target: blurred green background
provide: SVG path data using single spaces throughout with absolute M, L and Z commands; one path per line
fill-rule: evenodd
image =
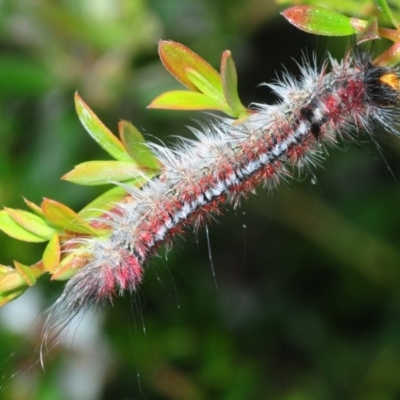
M 213 276 L 205 232 L 185 235 L 168 255 L 153 259 L 137 297 L 116 299 L 113 305 L 89 313 L 68 330 L 68 337 L 44 358 L 45 371 L 37 364 L 29 368 L 38 358 L 40 327 L 46 309 L 62 290 L 63 283 L 43 280 L 17 300 L 0 309 L 0 399 L 74 400 L 187 399 L 272 399 L 287 400 L 348 399 L 373 400 L 400 399 L 400 251 L 398 247 L 400 220 L 400 149 L 398 140 L 384 137 L 381 152 L 366 139 L 359 147 L 343 146 L 347 151 L 331 151 L 323 169 L 316 170 L 316 177 L 282 185 L 274 194 L 261 190 L 236 210 L 229 210 L 209 229 L 215 280 Z M 58 179 L 81 161 L 108 158 L 81 128 L 73 108 L 73 95 L 76 89 L 113 132 L 120 118 L 130 120 L 152 139 L 160 138 L 171 146 L 175 135 L 192 137 L 186 126 L 207 117 L 200 114 L 149 110 L 145 107 L 160 92 L 180 87 L 163 68 L 157 57 L 157 41 L 162 38 L 182 42 L 217 67 L 223 50 L 230 49 L 238 66 L 240 94 L 245 105 L 253 101 L 274 102 L 270 90 L 257 84 L 275 79 L 284 66 L 297 75 L 296 61 L 315 51 L 321 61 L 328 50 L 340 58 L 349 40 L 323 39 L 299 32 L 282 19 L 273 0 L 1 0 L 0 13 L 0 204 L 24 209 L 22 195 L 38 204 L 43 197 L 54 198 L 78 210 L 105 189 L 80 187 Z M 28 265 L 39 258 L 43 247 L 11 240 L 0 232 L 0 263 L 9 265 L 14 258 Z M 381 153 L 394 174 L 389 172 Z

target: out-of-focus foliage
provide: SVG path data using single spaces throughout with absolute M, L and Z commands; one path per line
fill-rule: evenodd
M 386 49 L 383 53 L 380 53 L 374 61 L 375 64 L 384 66 L 389 65 L 397 65 L 400 61 L 400 24 L 399 20 L 400 16 L 400 12 L 392 9 L 386 0 L 376 0 L 376 9 L 370 9 L 366 16 L 368 20 L 356 18 L 351 18 L 343 14 L 331 9 L 312 5 L 297 5 L 286 9 L 281 13 L 291 24 L 304 31 L 318 35 L 329 36 L 347 36 L 357 34 L 355 42 L 358 45 L 370 41 L 384 38 L 394 42 L 391 46 Z M 390 21 L 390 29 L 379 24 L 385 18 Z M 379 22 L 376 15 L 377 11 L 379 14 Z
M 259 196 L 227 214 L 209 229 L 216 284 L 211 270 L 206 234 L 189 235 L 167 256 L 153 260 L 136 299 L 122 298 L 98 313 L 89 315 L 70 330 L 71 338 L 44 357 L 46 372 L 38 365 L 26 370 L 36 359 L 40 333 L 31 328 L 33 317 L 40 326 L 44 309 L 62 289 L 62 285 L 42 283 L 0 310 L 0 385 L 4 386 L 0 399 L 178 399 L 338 399 L 391 399 L 400 396 L 400 295 L 399 207 L 400 187 L 373 144 L 365 143 L 362 151 L 352 146 L 345 152 L 333 152 L 315 178 L 281 187 L 272 195 L 259 190 Z M 73 94 L 77 89 L 108 127 L 116 128 L 120 118 L 131 121 L 148 135 L 147 140 L 162 140 L 171 145 L 174 135 L 191 136 L 186 127 L 201 114 L 146 110 L 147 104 L 161 92 L 179 87 L 162 67 L 157 55 L 157 41 L 162 38 L 182 42 L 217 68 L 223 50 L 230 49 L 237 64 L 241 99 L 246 106 L 251 101 L 274 102 L 266 88 L 256 87 L 259 82 L 273 80 L 284 64 L 295 73 L 303 50 L 325 57 L 327 42 L 294 29 L 278 15 L 278 9 L 269 0 L 151 0 L 99 0 L 49 1 L 5 0 L 0 3 L 0 201 L 8 207 L 26 208 L 21 195 L 39 204 L 42 197 L 54 198 L 77 211 L 105 189 L 81 187 L 58 179 L 76 164 L 106 157 L 86 135 L 74 111 Z M 14 258 L 31 265 L 44 252 L 40 245 L 20 243 L 0 234 L 0 263 L 8 265 Z M 382 140 L 382 151 L 395 176 L 400 175 L 399 146 L 396 140 Z M 337 57 L 343 56 L 345 41 L 329 40 L 329 50 Z

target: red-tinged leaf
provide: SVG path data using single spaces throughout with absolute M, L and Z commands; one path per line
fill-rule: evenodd
M 289 8 L 282 12 L 282 15 L 292 24 L 298 28 L 307 32 L 320 35 L 333 36 L 345 36 L 354 34 L 355 30 L 352 26 L 350 18 L 340 13 L 320 7 L 312 6 L 295 6 Z
M 30 267 L 22 264 L 16 261 L 14 261 L 14 265 L 16 270 L 17 270 L 19 275 L 24 281 L 28 286 L 33 286 L 36 282 L 36 278 L 33 272 Z
M 241 117 L 245 115 L 249 112 L 242 104 L 239 97 L 237 89 L 237 74 L 235 65 L 231 55 L 231 51 L 225 51 L 222 56 L 221 65 L 221 75 L 223 87 L 224 92 L 227 103 L 230 107 L 233 112 L 237 113 L 236 117 Z
M 392 29 L 382 28 L 378 26 L 376 35 L 380 38 L 384 38 L 396 43 L 400 41 L 400 31 L 399 31 Z M 365 31 L 369 22 L 355 18 L 351 18 L 351 23 L 356 32 L 360 32 L 358 33 Z M 373 26 L 372 29 L 374 29 Z
M 43 213 L 40 207 L 34 203 L 25 198 L 23 198 L 24 201 L 27 206 L 38 215 L 38 216 L 43 218 Z
M 24 279 L 15 268 L 10 267 L 8 271 L 4 271 L 0 276 L 0 299 L 2 294 L 8 294 L 16 290 L 20 290 L 28 286 Z
M 15 239 L 27 242 L 43 242 L 47 240 L 27 230 L 20 225 L 16 222 L 14 220 L 5 210 L 0 210 L 0 229 L 9 236 Z
M 186 73 L 191 82 L 199 89 L 199 91 L 208 97 L 215 100 L 219 102 L 225 102 L 225 97 L 221 86 L 215 87 L 209 80 L 194 69 L 190 68 L 186 68 Z
M 23 266 L 20 264 L 16 263 L 16 267 L 20 269 L 0 265 L 0 307 L 7 303 L 24 293 L 27 288 L 36 281 L 36 272 L 35 268 L 29 270 L 29 267 Z
M 43 275 L 46 271 L 44 269 L 42 260 L 41 260 L 36 263 L 30 266 L 29 267 L 34 275 L 36 279 Z
M 63 259 L 58 266 L 54 271 L 52 275 L 51 280 L 66 280 L 71 278 L 78 270 L 87 265 L 88 261 L 87 255 L 85 255 L 84 251 L 79 251 L 81 250 L 77 249 L 73 252 L 72 252 Z
M 50 240 L 44 251 L 42 259 L 43 263 L 43 266 L 45 270 L 51 273 L 56 269 L 60 262 L 60 243 L 58 234 L 54 234 Z
M 46 218 L 59 229 L 64 231 L 73 232 L 81 234 L 99 235 L 100 233 L 92 227 L 91 228 L 90 224 L 81 217 L 74 211 L 65 205 L 53 200 L 45 198 L 42 203 L 42 210 Z
M 220 105 L 222 104 L 200 93 L 185 91 L 170 91 L 162 94 L 152 101 L 148 108 L 168 109 L 179 110 L 215 110 L 226 111 L 230 109 L 226 104 Z
M 199 91 L 196 85 L 191 81 L 186 73 L 188 69 L 192 69 L 202 76 L 218 91 L 222 93 L 222 85 L 220 77 L 217 71 L 208 63 L 195 53 L 185 46 L 179 43 L 171 41 L 159 41 L 159 52 L 160 58 L 167 70 L 181 83 L 191 90 L 195 91 Z
M 54 229 L 48 225 L 43 219 L 36 215 L 27 211 L 8 208 L 3 209 L 20 227 L 38 237 L 42 239 L 42 241 L 49 240 L 54 233 Z
M 147 172 L 152 173 L 146 168 L 140 168 L 135 162 L 109 161 L 90 161 L 78 165 L 71 171 L 62 177 L 62 179 L 78 184 L 91 186 L 109 184 L 112 182 L 122 182 L 133 179 L 144 178 L 147 174 Z
M 378 22 L 376 17 L 372 17 L 368 22 L 364 29 L 357 35 L 356 43 L 358 45 L 364 42 L 372 40 L 379 39 L 380 37 L 378 29 Z M 353 22 L 353 18 L 351 21 L 353 26 L 354 26 Z
M 123 144 L 125 148 L 134 161 L 138 164 L 139 167 L 144 167 L 156 170 L 159 170 L 161 165 L 157 158 L 153 153 L 150 148 L 146 145 L 145 140 L 142 135 L 139 131 L 134 125 L 127 121 L 121 120 L 118 125 L 119 134 Z
M 397 65 L 400 61 L 400 42 L 397 42 L 384 52 L 379 55 L 374 61 L 374 64 L 385 66 L 390 65 Z
M 75 97 L 75 105 L 78 116 L 82 124 L 91 136 L 102 148 L 114 158 L 120 161 L 132 161 L 131 158 L 124 148 L 122 144 L 100 120 L 76 92 Z

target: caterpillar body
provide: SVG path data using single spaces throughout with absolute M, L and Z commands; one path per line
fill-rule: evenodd
M 200 228 L 212 215 L 217 215 L 225 204 L 238 204 L 241 199 L 251 195 L 260 184 L 272 190 L 280 181 L 290 179 L 296 170 L 308 172 L 323 160 L 328 147 L 334 147 L 342 141 L 354 142 L 362 132 L 375 140 L 376 130 L 383 129 L 399 136 L 395 122 L 399 116 L 400 72 L 398 68 L 375 65 L 370 54 L 357 51 L 346 55 L 341 62 L 330 57 L 319 70 L 314 63 L 306 62 L 300 67 L 302 77 L 297 81 L 287 75 L 275 83 L 267 85 L 281 98 L 275 105 L 254 104 L 254 113 L 243 122 L 217 118 L 193 130 L 196 140 L 183 140 L 173 150 L 153 143 L 149 145 L 156 153 L 163 166 L 160 174 L 146 183 L 142 188 L 123 186 L 130 195 L 110 212 L 105 223 L 112 228 L 112 234 L 106 238 L 79 239 L 84 243 L 86 263 L 67 283 L 62 294 L 49 310 L 45 328 L 45 339 L 51 330 L 63 327 L 79 312 L 125 291 L 135 292 L 143 279 L 146 264 L 160 246 L 171 246 L 174 238 L 190 227 Z

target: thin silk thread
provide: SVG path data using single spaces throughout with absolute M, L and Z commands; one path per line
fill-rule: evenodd
M 306 62 L 300 68 L 302 76 L 298 82 L 286 74 L 280 81 L 268 85 L 281 99 L 276 105 L 254 104 L 254 114 L 243 122 L 219 118 L 192 130 L 197 140 L 181 140 L 179 145 L 172 149 L 154 144 L 149 145 L 159 158 L 163 166 L 162 172 L 140 189 L 124 185 L 129 194 L 128 199 L 117 205 L 104 222 L 112 228 L 112 234 L 106 239 L 93 238 L 80 240 L 85 244 L 87 264 L 70 279 L 61 295 L 49 311 L 45 327 L 44 342 L 52 329 L 63 329 L 77 313 L 125 291 L 135 292 L 143 279 L 145 265 L 160 246 L 172 247 L 174 237 L 184 233 L 187 228 L 204 226 L 211 216 L 219 215 L 224 204 L 237 205 L 241 199 L 250 196 L 260 184 L 270 189 L 275 188 L 280 181 L 292 178 L 296 170 L 308 172 L 324 160 L 327 147 L 334 147 L 342 140 L 354 142 L 362 131 L 374 140 L 377 129 L 382 128 L 398 136 L 398 130 L 394 123 L 398 118 L 399 85 L 400 75 L 398 69 L 373 65 L 370 55 L 358 52 L 338 62 L 330 57 L 319 71 L 315 64 Z

